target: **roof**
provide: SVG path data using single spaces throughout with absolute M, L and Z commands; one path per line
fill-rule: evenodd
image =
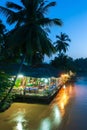
M 20 73 L 26 76 L 40 78 L 45 77 L 43 78 L 52 77 L 58 77 L 60 73 L 59 74 L 59 70 L 55 68 L 48 64 L 44 64 L 40 65 L 32 67 L 24 65 L 23 64 L 22 69 Z M 16 75 L 18 72 L 20 65 L 21 64 L 11 64 L 7 63 L 9 64 L 0 64 L 0 70 L 1 70 L 7 73 L 12 75 Z

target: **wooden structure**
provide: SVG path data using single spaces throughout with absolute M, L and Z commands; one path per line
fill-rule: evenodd
M 40 65 L 33 67 L 28 66 L 24 65 L 23 64 L 22 69 L 20 73 L 21 75 L 20 77 L 18 73 L 18 77 L 17 81 L 19 79 L 20 81 L 19 86 L 16 86 L 16 82 L 13 90 L 13 91 L 16 95 L 16 101 L 21 101 L 21 100 L 25 102 L 25 101 L 29 102 L 27 101 L 33 101 L 32 99 L 36 100 L 36 99 L 40 101 L 41 100 L 43 102 L 49 102 L 54 96 L 58 91 L 59 90 L 61 86 L 59 84 L 59 79 L 58 79 L 60 74 L 58 70 L 50 65 L 48 64 L 44 64 Z M 20 65 L 21 64 L 5 64 L 3 65 L 4 64 L 0 65 L 0 70 L 1 70 L 13 76 L 17 75 Z

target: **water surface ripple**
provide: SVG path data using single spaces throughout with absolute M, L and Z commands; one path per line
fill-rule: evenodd
M 37 104 L 18 103 L 13 103 L 9 109 L 2 113 L 0 113 L 0 130 L 87 130 L 87 78 L 85 77 L 81 77 L 83 78 L 79 78 L 75 84 L 69 84 L 66 88 L 62 88 L 51 103 L 49 105 Z

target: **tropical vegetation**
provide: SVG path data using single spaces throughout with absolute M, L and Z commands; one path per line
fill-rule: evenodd
M 56 67 L 61 70 L 67 70 L 65 71 L 72 70 L 73 69 L 72 65 L 73 59 L 67 55 L 66 54 L 67 51 L 69 46 L 69 42 L 71 41 L 68 35 L 64 33 L 61 32 L 60 35 L 56 35 L 57 40 L 56 41 L 55 43 L 54 41 L 55 48 L 58 54 L 57 55 L 54 59 L 54 61 L 53 59 L 50 63 L 55 67 Z
M 58 52 L 59 56 L 62 56 L 60 55 L 65 54 L 68 49 L 69 45 L 68 41 L 69 42 L 71 42 L 71 41 L 68 35 L 64 33 L 61 32 L 60 35 L 56 35 L 57 40 L 58 41 L 54 42 L 55 47 Z
M 61 31 L 60 35 L 56 35 L 56 40 L 53 44 L 49 37 L 50 29 L 51 26 L 54 25 L 60 26 L 62 25 L 62 21 L 60 19 L 56 18 L 50 19 L 52 18 L 47 17 L 47 13 L 50 7 L 54 7 L 56 4 L 56 2 L 48 2 L 44 0 L 20 0 L 21 4 L 22 5 L 17 4 L 13 2 L 7 2 L 5 7 L 0 6 L 0 12 L 6 16 L 7 22 L 10 25 L 14 24 L 14 28 L 12 30 L 8 31 L 7 31 L 5 26 L 2 22 L 2 20 L 0 20 L 0 62 L 4 62 L 5 64 L 8 60 L 8 62 L 11 63 L 15 62 L 20 63 L 20 67 L 18 73 L 21 71 L 23 63 L 25 62 L 29 65 L 31 65 L 34 67 L 38 64 L 43 63 L 44 57 L 46 55 L 50 57 L 54 54 L 57 54 L 54 59 L 50 62 L 50 64 L 57 68 L 57 69 L 67 71 L 71 70 L 78 73 L 87 72 L 86 65 L 87 67 L 87 58 L 83 59 L 84 58 L 76 59 L 75 60 L 72 58 L 65 54 L 68 50 L 69 44 L 71 40 L 67 34 L 62 32 Z M 11 101 L 12 97 L 11 92 L 14 86 L 17 76 L 18 75 L 15 76 L 13 80 L 12 80 L 10 76 L 3 72 L 0 72 L 0 107 L 4 109 L 6 107 L 5 105 L 7 101 L 7 107 Z M 20 84 L 16 81 L 16 85 Z
M 7 19 L 7 23 L 10 24 L 16 23 L 15 28 L 8 33 L 7 41 L 7 46 L 13 50 L 14 52 L 16 48 L 21 54 L 22 54 L 26 56 L 27 62 L 28 60 L 30 64 L 32 64 L 32 60 L 35 55 L 38 57 L 37 53 L 41 54 L 39 55 L 43 55 L 45 54 L 49 56 L 51 56 L 51 54 L 55 53 L 55 49 L 48 36 L 48 32 L 50 31 L 49 26 L 54 25 L 52 24 L 56 25 L 61 26 L 62 24 L 61 20 L 56 18 L 53 19 L 46 17 L 46 14 L 49 8 L 56 5 L 56 2 L 52 2 L 48 3 L 46 1 L 42 0 L 34 0 L 36 1 L 28 0 L 21 0 L 22 6 L 19 5 L 15 3 L 11 2 L 7 2 L 5 7 L 0 6 L 0 11 L 5 15 Z
M 15 24 L 15 28 L 9 31 L 5 34 L 5 39 L 4 50 L 6 50 L 7 54 L 10 54 L 6 56 L 8 56 L 8 60 L 14 59 L 16 58 L 19 62 L 21 59 L 20 66 L 18 73 L 21 71 L 22 66 L 25 60 L 30 65 L 35 65 L 35 63 L 42 62 L 43 60 L 44 55 L 50 56 L 56 52 L 55 48 L 50 39 L 49 38 L 50 26 L 53 25 L 61 26 L 62 25 L 62 21 L 60 19 L 56 18 L 50 19 L 52 18 L 47 17 L 47 12 L 49 8 L 55 6 L 56 4 L 56 2 L 48 2 L 44 0 L 21 0 L 21 5 L 19 5 L 13 2 L 7 2 L 5 7 L 0 6 L 0 12 L 4 14 L 6 16 L 7 22 L 10 25 Z M 2 104 L 8 97 L 13 88 L 13 86 L 15 85 L 11 85 L 9 90 L 6 96 L 1 101 Z M 15 84 L 15 83 L 17 76 L 16 74 L 16 76 L 14 79 L 13 84 Z M 37 60 L 36 62 L 35 59 Z M 41 59 L 39 60 L 36 59 Z
M 5 107 L 9 107 L 10 102 L 11 103 L 13 96 L 11 92 L 9 95 L 5 101 L 6 102 L 3 102 L 3 107 L 2 104 L 1 102 L 4 101 L 3 99 L 5 99 L 3 98 L 7 96 L 5 95 L 7 95 L 10 88 L 13 84 L 13 81 L 11 77 L 5 73 L 4 72 L 0 72 L 0 111 L 5 109 Z

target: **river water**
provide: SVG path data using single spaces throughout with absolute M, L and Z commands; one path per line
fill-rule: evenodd
M 53 100 L 49 105 L 36 104 L 18 103 L 13 103 L 9 109 L 2 113 L 0 113 L 0 130 L 87 130 L 87 78 L 85 77 L 81 78 L 80 78 L 73 84 L 68 85 L 66 88 L 62 88 Z

